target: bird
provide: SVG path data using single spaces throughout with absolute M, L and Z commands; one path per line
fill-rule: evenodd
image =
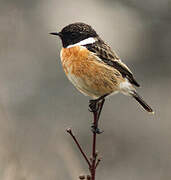
M 150 113 L 154 113 L 153 109 L 149 106 L 137 92 L 136 87 L 140 86 L 134 77 L 132 71 L 128 68 L 126 64 L 122 62 L 118 55 L 111 49 L 111 47 L 104 42 L 97 33 L 90 25 L 81 22 L 78 22 L 67 25 L 59 32 L 53 32 L 49 34 L 59 36 L 62 42 L 62 48 L 60 54 L 62 65 L 65 73 L 68 78 L 79 91 L 85 95 L 91 97 L 89 108 L 93 111 L 97 110 L 97 102 L 102 101 L 102 105 L 106 97 L 114 94 L 119 93 L 133 97 L 146 111 Z

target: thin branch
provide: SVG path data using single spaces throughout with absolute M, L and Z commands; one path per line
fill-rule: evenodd
M 97 160 L 98 152 L 96 150 L 96 143 L 97 133 L 100 133 L 103 132 L 98 129 L 98 121 L 104 104 L 105 100 L 106 99 L 102 99 L 101 103 L 99 104 L 97 110 L 94 111 L 93 107 L 91 107 L 89 106 L 91 110 L 89 111 L 93 112 L 93 116 L 94 116 L 92 129 L 93 135 L 92 150 L 92 154 L 89 161 L 87 156 L 84 152 L 82 148 L 76 138 L 73 134 L 71 128 L 67 128 L 66 131 L 70 134 L 77 146 L 87 163 L 89 167 L 90 173 L 92 175 L 87 175 L 87 180 L 95 180 L 96 170 L 96 169 L 99 164 L 101 160 L 101 158 L 98 158 Z M 79 179 L 85 179 L 85 176 L 80 174 Z M 97 105 L 96 103 L 95 105 Z
M 101 160 L 101 158 L 98 158 L 96 163 L 95 167 L 96 169 L 99 164 Z
M 92 180 L 95 180 L 96 166 L 96 159 L 97 155 L 96 150 L 96 135 L 97 135 L 95 131 L 93 133 L 93 138 L 92 153 L 92 161 L 91 172 L 91 176 Z M 97 125 L 98 118 L 98 114 L 97 111 L 95 112 L 93 112 L 94 118 L 94 122 L 93 123 L 95 128 L 95 125 Z
M 71 136 L 76 144 L 80 151 L 87 163 L 89 167 L 89 170 L 91 168 L 91 164 L 88 159 L 86 154 L 84 152 L 82 148 L 76 138 L 73 134 L 71 128 L 67 128 L 66 130 Z

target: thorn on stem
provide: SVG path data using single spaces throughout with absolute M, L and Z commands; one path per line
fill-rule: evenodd
M 67 128 L 66 131 L 67 132 L 71 134 L 72 132 L 71 128 Z
M 102 159 L 102 157 L 101 157 L 97 159 L 97 163 L 96 163 L 95 167 L 96 169 Z
M 97 149 L 95 155 L 97 157 L 99 152 L 98 151 Z

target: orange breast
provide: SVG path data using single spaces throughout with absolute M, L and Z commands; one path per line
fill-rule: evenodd
M 66 48 L 62 48 L 61 53 L 61 59 L 64 70 L 67 75 L 70 72 L 76 74 L 74 73 L 79 73 L 75 71 L 77 70 L 76 69 L 81 71 L 82 67 L 81 68 L 81 64 L 85 63 L 89 63 L 87 62 L 86 62 L 89 56 L 89 51 L 85 48 L 78 46 L 74 46 L 76 47 Z
M 95 96 L 98 97 L 107 93 L 111 93 L 118 90 L 119 82 L 124 80 L 123 79 L 119 72 L 113 68 L 101 62 L 85 48 L 78 46 L 74 46 L 76 47 L 67 48 L 63 48 L 61 51 L 61 59 L 63 67 L 65 72 L 68 77 L 79 90 L 91 96 Z

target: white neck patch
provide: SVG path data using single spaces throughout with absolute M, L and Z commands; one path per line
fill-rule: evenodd
M 75 44 L 70 45 L 65 48 L 70 48 L 76 46 L 81 46 L 85 45 L 92 44 L 97 41 L 94 39 L 96 38 L 90 37 L 88 38 L 83 40 Z

